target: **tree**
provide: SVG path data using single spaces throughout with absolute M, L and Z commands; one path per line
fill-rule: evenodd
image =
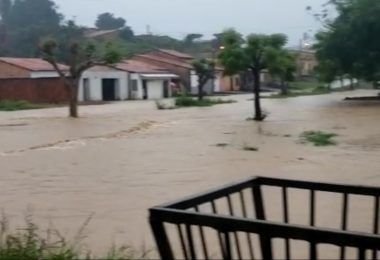
M 0 42 L 3 55 L 28 57 L 37 55 L 38 51 L 36 47 L 42 38 L 48 35 L 55 35 L 59 30 L 63 17 L 57 10 L 57 7 L 53 1 L 49 0 L 16 0 L 12 1 L 6 0 L 0 0 L 0 13 L 1 17 L 0 34 Z
M 183 40 L 186 45 L 190 45 L 194 43 L 194 41 L 203 37 L 203 35 L 201 34 L 196 33 L 192 33 L 187 35 L 186 35 L 184 39 L 185 40 Z
M 198 76 L 198 100 L 203 100 L 204 93 L 203 89 L 205 84 L 211 79 L 215 78 L 215 62 L 204 59 L 200 59 L 193 62 L 193 67 L 197 76 Z
M 341 0 L 337 1 L 329 1 L 336 7 L 337 15 L 335 19 L 324 21 L 324 30 L 317 34 L 317 43 L 315 47 L 317 51 L 317 56 L 323 67 L 332 67 L 339 77 L 346 77 L 362 79 L 376 83 L 380 80 L 380 15 L 380 2 L 376 0 Z
M 125 27 L 121 30 L 120 30 L 119 34 L 121 38 L 122 39 L 128 41 L 132 39 L 133 39 L 134 35 L 134 33 L 132 29 L 130 28 L 132 27 L 127 26 Z
M 240 72 L 245 72 L 249 71 L 253 75 L 254 81 L 254 94 L 255 96 L 254 101 L 255 113 L 254 120 L 261 121 L 265 119 L 265 115 L 262 112 L 260 99 L 261 85 L 260 77 L 262 70 L 267 69 L 276 61 L 276 56 L 284 47 L 287 41 L 286 35 L 280 34 L 267 35 L 259 34 L 252 34 L 248 36 L 243 44 L 241 42 L 241 35 L 233 30 L 224 31 L 224 39 L 223 43 L 224 47 L 219 57 L 228 74 L 234 74 Z
M 110 47 L 105 54 L 101 57 L 96 56 L 97 51 L 94 44 L 88 43 L 84 45 L 77 42 L 69 43 L 67 56 L 68 60 L 69 72 L 65 71 L 58 63 L 57 58 L 57 53 L 58 45 L 56 41 L 52 39 L 50 39 L 43 42 L 40 47 L 44 59 L 52 65 L 59 75 L 65 86 L 69 97 L 69 117 L 78 118 L 78 93 L 81 76 L 85 70 L 97 65 L 106 65 L 115 63 L 119 61 L 121 57 L 117 51 L 111 48 Z
M 118 18 L 115 17 L 114 14 L 108 13 L 103 13 L 99 15 L 95 24 L 97 28 L 103 30 L 107 30 L 118 29 L 124 27 L 126 24 L 126 20 L 120 17 Z
M 269 73 L 275 78 L 279 79 L 281 86 L 281 91 L 282 95 L 287 95 L 288 93 L 288 84 L 289 82 L 294 80 L 294 73 L 296 72 L 297 66 L 296 68 L 296 63 L 295 56 L 285 50 L 280 50 L 275 52 L 272 56 L 273 60 L 270 63 L 268 69 L 269 69 Z

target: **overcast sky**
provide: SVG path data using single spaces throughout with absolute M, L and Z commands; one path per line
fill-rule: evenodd
M 189 33 L 201 33 L 208 37 L 227 28 L 233 27 L 245 34 L 253 32 L 260 33 L 274 33 L 278 32 L 285 33 L 289 36 L 290 44 L 294 45 L 298 43 L 304 32 L 314 32 L 321 26 L 305 10 L 306 6 L 310 5 L 317 8 L 327 0 L 55 0 L 61 11 L 69 19 L 74 17 L 78 24 L 92 26 L 98 14 L 104 12 L 111 12 L 126 19 L 129 26 L 133 28 L 136 33 L 145 33 L 148 24 L 153 34 L 166 34 L 178 38 L 182 38 Z

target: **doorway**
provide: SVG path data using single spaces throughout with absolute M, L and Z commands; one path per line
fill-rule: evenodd
M 142 82 L 143 94 L 143 99 L 146 100 L 148 99 L 148 93 L 147 84 L 147 80 L 143 80 Z
M 103 101 L 115 101 L 116 99 L 116 79 L 102 79 L 102 91 Z
M 163 83 L 163 96 L 164 98 L 168 98 L 170 94 L 169 93 L 169 82 L 168 80 L 164 80 Z

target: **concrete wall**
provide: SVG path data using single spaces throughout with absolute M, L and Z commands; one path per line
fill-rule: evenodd
M 68 94 L 65 87 L 63 82 L 58 78 L 47 78 L 31 79 L 25 78 L 23 79 L 0 79 L 0 99 L 5 100 L 24 100 L 35 103 L 60 103 L 68 101 Z
M 0 78 L 29 78 L 30 76 L 30 71 L 18 67 L 7 63 L 2 61 L 0 61 Z
M 163 88 L 164 80 L 148 80 L 147 83 L 148 95 L 148 99 L 161 99 L 164 97 L 163 94 Z
M 116 86 L 116 100 L 123 100 L 128 99 L 128 73 L 126 72 L 108 68 L 104 68 L 104 71 L 100 68 L 96 68 L 85 71 L 82 76 L 79 89 L 78 98 L 79 101 L 103 101 L 102 90 L 102 79 L 117 79 Z M 89 83 L 89 100 L 84 100 L 84 79 L 88 79 Z

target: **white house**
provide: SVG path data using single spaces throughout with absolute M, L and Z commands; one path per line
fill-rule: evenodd
M 170 97 L 172 96 L 172 91 L 170 86 L 170 82 L 179 77 L 176 75 L 171 73 L 160 67 L 151 65 L 141 61 L 131 60 L 126 60 L 113 66 L 100 66 L 94 67 L 84 72 L 81 80 L 79 92 L 79 101 L 108 101 L 134 99 L 158 99 Z

